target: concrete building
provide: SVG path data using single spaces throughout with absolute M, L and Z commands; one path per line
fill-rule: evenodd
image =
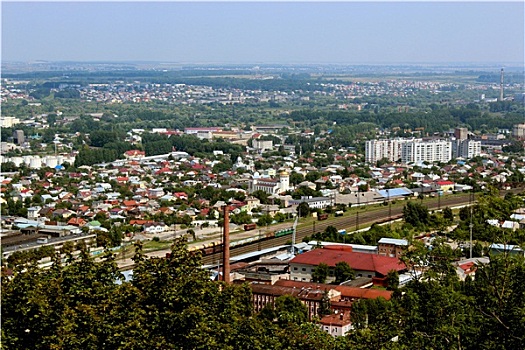
M 273 141 L 271 140 L 262 140 L 254 139 L 252 145 L 255 150 L 260 153 L 264 153 L 266 151 L 271 151 L 273 148 Z
M 23 144 L 25 141 L 24 131 L 22 130 L 16 130 L 14 131 L 13 132 L 13 142 L 18 145 L 23 145 Z
M 10 128 L 20 123 L 20 122 L 19 118 L 11 117 L 3 117 L 1 118 L 0 119 L 0 127 L 6 128 Z
M 373 164 L 382 159 L 388 159 L 389 161 L 396 162 L 401 158 L 402 152 L 402 148 L 404 144 L 411 141 L 411 139 L 403 139 L 400 138 L 396 139 L 370 140 L 365 142 L 365 161 L 369 163 Z
M 468 129 L 466 128 L 455 128 L 454 133 L 454 137 L 459 140 L 464 140 L 468 138 Z
M 403 144 L 401 158 L 404 163 L 424 162 L 424 161 L 432 163 L 435 162 L 441 162 L 446 163 L 452 159 L 452 143 L 449 141 L 439 140 L 425 141 L 418 139 Z
M 9 152 L 12 150 L 16 149 L 17 147 L 14 143 L 2 142 L 0 142 L 0 154 L 4 154 Z M 3 160 L 5 159 L 2 159 L 2 162 L 8 162 Z
M 452 158 L 464 158 L 469 159 L 481 155 L 481 141 L 477 140 L 465 139 L 454 139 L 451 141 L 452 147 Z
M 521 139 L 525 138 L 525 124 L 518 124 L 513 126 L 512 136 Z

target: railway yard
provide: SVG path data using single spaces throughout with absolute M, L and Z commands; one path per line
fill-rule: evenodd
M 333 226 L 339 229 L 345 229 L 349 234 L 368 227 L 375 223 L 383 223 L 402 218 L 403 204 L 398 202 L 395 206 L 364 206 L 346 213 L 342 216 L 331 216 L 327 219 L 319 221 L 312 218 L 306 219 L 297 226 L 296 243 L 301 242 L 304 237 L 324 230 L 329 226 Z M 293 240 L 291 233 L 274 238 L 276 231 L 292 227 L 292 223 L 285 223 L 266 228 L 261 228 L 231 234 L 230 253 L 232 257 L 288 244 Z M 221 233 L 217 233 L 204 240 L 188 244 L 189 250 L 201 250 L 203 265 L 218 265 L 222 257 Z M 469 205 L 472 201 L 470 193 L 461 195 L 447 196 L 440 198 L 429 198 L 423 202 L 431 210 L 438 210 L 447 207 L 458 207 Z M 133 261 L 129 258 L 117 260 L 121 270 L 133 268 Z M 151 257 L 162 257 L 169 253 L 170 249 L 161 250 L 145 253 Z M 521 189 L 508 190 L 514 193 L 521 191 Z M 502 196 L 508 191 L 501 191 Z

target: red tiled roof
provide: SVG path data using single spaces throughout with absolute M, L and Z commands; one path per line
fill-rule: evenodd
M 343 261 L 347 262 L 352 269 L 364 271 L 373 271 L 385 276 L 392 270 L 401 271 L 407 268 L 398 258 L 389 257 L 373 254 L 353 252 L 336 251 L 328 249 L 314 249 L 314 250 L 300 254 L 290 261 L 290 263 L 309 265 L 316 266 L 322 263 L 324 263 L 331 267 L 335 267 L 336 263 Z
M 132 156 L 141 155 L 145 155 L 145 151 L 135 150 L 130 150 L 125 152 L 125 155 Z
M 319 323 L 323 325 L 337 326 L 342 327 L 351 324 L 350 312 L 346 313 L 336 314 L 327 315 L 323 317 L 319 320 Z
M 311 288 L 316 289 L 327 290 L 334 289 L 341 292 L 341 298 L 360 299 L 375 299 L 381 297 L 387 300 L 390 300 L 392 295 L 392 291 L 383 290 L 379 289 L 372 289 L 353 287 L 341 285 L 335 285 L 306 282 L 290 280 L 280 279 L 273 284 L 276 285 L 286 287 L 292 287 L 300 289 L 303 288 Z
M 454 185 L 455 183 L 451 181 L 447 181 L 443 180 L 444 181 L 438 181 L 435 183 L 441 186 L 448 185 Z
M 80 218 L 72 218 L 66 223 L 69 225 L 77 225 L 82 226 L 86 224 L 87 223 L 84 219 Z
M 149 223 L 153 223 L 153 220 L 130 220 L 130 225 L 144 225 Z
M 464 271 L 467 274 L 474 272 L 477 268 L 477 267 L 474 262 L 469 262 L 458 266 Z

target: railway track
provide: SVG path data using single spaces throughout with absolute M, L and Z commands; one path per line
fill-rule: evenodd
M 390 209 L 388 205 L 379 210 L 371 210 L 366 206 L 362 206 L 358 211 L 351 214 L 340 217 L 331 217 L 327 220 L 319 221 L 313 221 L 311 228 L 301 224 L 297 229 L 296 236 L 296 242 L 301 242 L 305 236 L 310 236 L 316 232 L 322 232 L 329 226 L 334 226 L 338 229 L 346 229 L 350 234 L 358 228 L 367 227 L 374 223 L 378 223 L 388 221 L 402 216 L 402 206 L 394 206 Z M 230 256 L 236 256 L 257 251 L 282 245 L 292 240 L 292 235 L 279 237 L 261 240 L 241 246 L 230 248 Z M 430 211 L 451 207 L 466 205 L 472 203 L 469 199 L 470 193 L 462 196 L 445 197 L 429 202 L 424 203 Z M 202 257 L 203 265 L 216 265 L 222 260 L 222 252 L 217 252 Z M 501 197 L 509 192 L 516 193 L 523 191 L 522 187 L 500 192 Z M 170 250 L 164 250 L 145 254 L 147 255 L 162 256 Z M 131 265 L 127 265 L 123 268 L 128 269 L 134 267 Z M 264 238 L 265 232 L 258 234 Z M 258 235 L 254 230 L 254 236 Z
M 296 242 L 301 242 L 304 237 L 313 235 L 316 232 L 322 232 L 329 226 L 334 226 L 338 229 L 346 229 L 350 234 L 356 230 L 356 220 L 358 228 L 367 227 L 374 223 L 379 223 L 402 217 L 403 208 L 398 206 L 391 208 L 385 205 L 384 209 L 371 211 L 368 211 L 366 207 L 360 208 L 356 214 L 340 217 L 332 217 L 327 220 L 319 221 L 313 221 L 312 227 L 301 226 L 297 228 L 296 237 Z M 292 237 L 291 235 L 281 237 L 262 240 L 237 247 L 230 248 L 230 256 L 236 256 L 286 244 L 286 242 L 291 241 Z M 453 207 L 471 204 L 468 194 L 464 196 L 444 197 L 432 203 L 425 203 L 430 211 L 442 209 L 446 207 Z M 217 252 L 202 257 L 203 265 L 218 265 L 222 258 L 222 252 Z M 502 196 L 509 192 L 516 193 L 521 192 L 523 189 L 513 189 L 506 191 L 501 191 Z

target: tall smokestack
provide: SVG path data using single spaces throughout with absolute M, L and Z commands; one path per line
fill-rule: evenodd
M 224 214 L 223 237 L 223 281 L 230 284 L 230 250 L 229 227 L 229 208 L 226 204 L 224 207 Z
M 499 101 L 503 101 L 503 91 L 504 75 L 504 70 L 505 69 L 501 68 L 500 79 L 500 92 Z

